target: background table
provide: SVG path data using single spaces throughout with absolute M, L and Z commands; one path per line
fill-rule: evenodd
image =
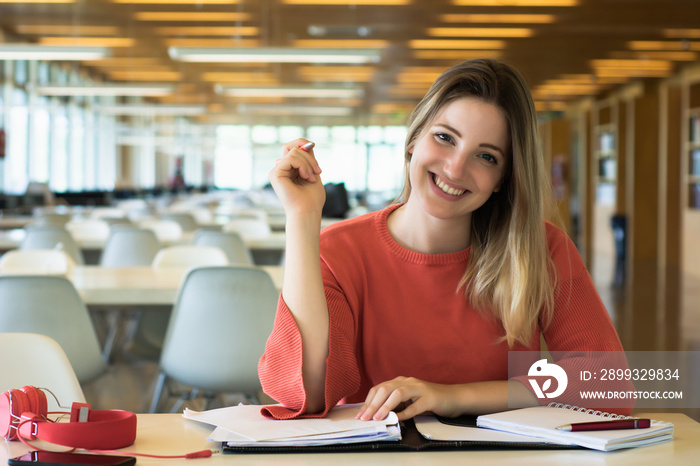
M 286 236 L 283 231 L 273 231 L 270 235 L 260 238 L 244 239 L 255 260 L 256 264 L 265 265 L 278 264 L 285 248 Z M 81 250 L 87 264 L 97 264 L 104 248 L 106 239 L 76 239 L 76 243 Z M 0 230 L 0 254 L 12 249 L 19 248 L 25 235 L 24 229 L 13 229 L 11 230 Z M 162 241 L 162 246 L 169 246 L 181 244 L 191 244 L 194 238 L 194 232 L 185 232 L 179 240 Z
M 590 450 L 468 450 L 409 452 L 278 454 L 215 455 L 207 459 L 185 460 L 138 458 L 137 464 L 206 466 L 239 464 L 272 466 L 279 465 L 387 465 L 430 466 L 434 465 L 481 464 L 496 466 L 508 464 L 557 465 L 625 465 L 636 466 L 648 464 L 696 465 L 700 456 L 700 424 L 681 414 L 665 414 L 655 413 L 638 415 L 673 422 L 675 426 L 675 440 L 662 444 L 614 452 L 602 452 Z M 142 453 L 168 455 L 184 454 L 209 448 L 214 449 L 219 446 L 206 441 L 206 436 L 213 430 L 209 426 L 184 419 L 180 414 L 138 414 L 137 440 L 133 445 L 123 450 L 125 455 L 130 451 Z M 5 464 L 8 458 L 18 456 L 31 449 L 17 441 L 0 444 L 0 464 Z
M 73 283 L 86 305 L 90 308 L 119 307 L 135 307 L 173 305 L 175 301 L 179 287 L 188 269 L 179 267 L 173 268 L 131 267 L 122 267 L 112 268 L 96 266 L 75 266 L 67 276 Z M 277 289 L 281 293 L 284 270 L 283 266 L 260 266 L 259 268 L 269 273 Z

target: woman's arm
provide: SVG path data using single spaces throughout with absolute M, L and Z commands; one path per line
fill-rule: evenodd
M 455 417 L 466 414 L 481 414 L 539 405 L 538 401 L 524 385 L 517 381 L 489 381 L 449 385 L 432 383 L 413 378 L 400 377 L 377 385 L 371 389 L 357 417 L 363 420 L 382 420 L 392 411 L 396 409 L 399 420 L 405 420 L 421 414 L 430 412 L 445 417 Z
M 269 173 L 269 179 L 284 208 L 286 216 L 286 230 L 285 266 L 282 296 L 294 318 L 302 338 L 303 363 L 302 372 L 307 399 L 306 411 L 311 413 L 324 410 L 325 361 L 328 354 L 328 311 L 321 274 L 319 243 L 322 210 L 325 199 L 325 192 L 319 175 L 321 171 L 312 151 L 305 151 L 300 148 L 308 140 L 300 139 L 283 146 L 283 156 Z

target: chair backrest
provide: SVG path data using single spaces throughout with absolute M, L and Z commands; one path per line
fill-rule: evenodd
M 160 242 L 177 241 L 181 239 L 183 232 L 182 228 L 179 223 L 172 220 L 165 220 L 149 218 L 150 219 L 139 220 L 137 224 L 139 227 L 153 230 Z
M 188 267 L 214 265 L 229 265 L 228 257 L 224 251 L 217 247 L 208 246 L 182 245 L 163 248 L 159 250 L 152 262 L 152 266 L 157 268 L 164 267 Z
M 101 351 L 88 311 L 73 285 L 67 278 L 58 276 L 42 276 L 38 275 L 14 276 L 0 276 L 0 295 L 3 301 L 0 310 L 0 332 L 38 333 L 53 338 L 64 350 L 80 382 L 84 383 L 95 379 L 106 370 L 106 364 L 102 358 Z
M 234 218 L 250 218 L 259 220 L 264 222 L 268 222 L 268 215 L 266 211 L 262 209 L 250 208 L 238 210 L 235 214 Z
M 195 233 L 193 244 L 200 246 L 211 246 L 220 248 L 227 254 L 230 265 L 254 265 L 254 261 L 251 252 L 243 240 L 240 234 L 233 232 L 214 231 L 198 229 Z
M 89 214 L 92 219 L 117 218 L 126 218 L 127 214 L 125 210 L 117 207 L 97 207 Z
M 74 262 L 64 251 L 51 249 L 37 249 L 35 250 L 11 250 L 4 254 L 0 259 L 0 271 L 4 274 L 67 274 L 75 264 Z
M 223 267 L 203 267 L 190 270 L 182 283 L 169 323 L 160 360 L 161 368 L 167 375 L 182 383 L 208 391 L 217 392 L 255 393 L 260 387 L 257 370 L 258 360 L 263 354 L 266 341 L 273 327 L 278 295 L 272 280 L 267 272 L 256 268 L 227 266 Z
M 169 212 L 161 214 L 160 218 L 163 220 L 171 220 L 177 222 L 181 226 L 182 230 L 186 232 L 193 231 L 199 226 L 194 216 L 186 212 Z
M 161 248 L 161 244 L 152 230 L 140 228 L 113 226 L 104 247 L 100 262 L 100 265 L 104 267 L 115 267 L 146 266 L 151 265 L 157 253 Z
M 65 226 L 67 222 L 71 220 L 71 215 L 66 213 L 46 212 L 37 211 L 34 215 L 33 225 L 40 226 L 57 226 L 61 227 Z
M 46 392 L 49 411 L 55 411 L 62 407 L 70 407 L 72 402 L 86 402 L 85 397 L 79 382 L 69 360 L 60 345 L 53 339 L 44 335 L 29 333 L 0 333 L 0 352 L 3 356 L 2 372 L 0 370 L 0 392 L 29 385 L 50 390 L 50 394 Z
M 108 238 L 110 230 L 110 225 L 106 221 L 98 219 L 83 219 L 68 222 L 65 227 L 76 241 L 104 241 Z
M 46 225 L 44 226 L 32 226 L 26 228 L 26 234 L 20 246 L 20 249 L 57 249 L 62 250 L 68 254 L 76 264 L 80 265 L 84 264 L 84 258 L 74 238 L 64 227 Z
M 268 223 L 259 219 L 247 218 L 233 218 L 223 227 L 223 231 L 233 231 L 238 233 L 245 239 L 251 239 L 264 238 L 270 235 L 271 229 Z

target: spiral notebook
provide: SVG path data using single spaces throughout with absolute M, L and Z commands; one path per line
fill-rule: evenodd
M 616 419 L 634 419 L 634 417 L 628 417 L 574 407 L 567 405 L 553 404 L 549 406 L 527 408 L 479 416 L 477 420 L 477 426 L 481 427 L 540 439 L 565 445 L 575 445 L 587 448 L 605 451 L 644 446 L 672 440 L 674 427 L 671 423 L 652 420 L 651 427 L 640 429 L 610 430 L 601 431 L 575 432 L 556 430 L 557 427 L 568 424 Z

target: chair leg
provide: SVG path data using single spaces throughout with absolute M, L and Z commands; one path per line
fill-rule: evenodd
M 149 413 L 156 413 L 157 411 L 158 405 L 162 396 L 167 376 L 164 372 L 161 372 L 156 383 L 153 396 L 149 410 Z
M 116 310 L 107 311 L 106 319 L 108 323 L 108 332 L 106 337 L 102 355 L 105 362 L 109 363 L 111 359 L 113 349 L 121 323 L 120 311 Z
M 178 398 L 173 406 L 170 411 L 170 413 L 178 413 L 181 409 L 185 402 L 195 399 L 198 395 L 200 389 L 193 388 L 188 392 L 183 394 Z

